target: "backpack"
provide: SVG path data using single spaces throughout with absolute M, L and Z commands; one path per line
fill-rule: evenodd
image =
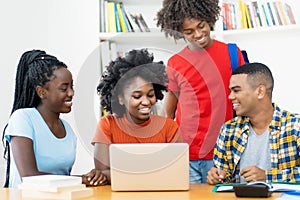
M 229 53 L 231 63 L 232 73 L 238 66 L 238 54 L 237 45 L 234 43 L 228 43 L 228 47 Z M 245 63 L 249 63 L 249 61 L 247 53 L 245 50 L 241 50 L 243 57 Z

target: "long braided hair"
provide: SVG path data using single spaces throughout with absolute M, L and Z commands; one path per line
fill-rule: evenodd
M 31 50 L 23 53 L 18 64 L 17 69 L 15 84 L 15 89 L 13 107 L 11 111 L 11 115 L 15 111 L 21 108 L 26 108 L 37 107 L 41 102 L 40 97 L 36 94 L 36 86 L 43 86 L 52 79 L 53 75 L 53 71 L 62 67 L 68 68 L 64 63 L 60 61 L 55 57 L 46 53 L 45 51 L 39 50 Z M 4 187 L 9 187 L 10 162 L 10 153 L 9 142 L 5 138 L 5 131 L 8 123 L 3 130 L 2 140 L 4 148 L 4 157 L 7 161 L 6 176 Z
M 182 25 L 185 18 L 192 19 L 204 20 L 210 25 L 211 29 L 213 28 L 220 15 L 220 8 L 218 4 L 220 0 L 164 0 L 163 3 L 162 8 L 158 11 L 157 16 L 157 26 L 162 28 L 160 30 L 165 32 L 165 36 L 168 37 L 168 36 L 172 37 L 176 40 L 183 38 L 182 31 Z

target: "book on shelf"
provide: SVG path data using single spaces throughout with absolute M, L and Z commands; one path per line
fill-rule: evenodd
M 273 27 L 274 26 L 278 25 L 277 24 L 275 20 L 275 15 L 273 13 L 275 12 L 273 12 L 271 7 L 271 3 L 269 1 L 267 2 L 266 3 L 269 13 Z
M 225 0 L 222 4 L 221 9 L 222 7 L 222 18 L 223 30 L 240 29 L 244 29 L 262 27 L 266 27 L 284 25 L 296 24 L 295 18 L 292 11 L 291 7 L 289 4 L 282 1 L 268 0 L 238 0 L 234 2 Z
M 114 10 L 116 25 L 116 32 L 122 32 L 120 18 L 118 12 L 118 3 L 114 2 L 113 1 L 114 6 Z
M 268 10 L 267 5 L 265 1 L 264 0 L 261 4 L 264 16 L 265 16 L 267 26 L 272 26 L 272 21 Z
M 142 25 L 138 18 L 136 14 L 130 14 L 130 16 L 138 28 L 139 32 L 143 32 Z
M 282 2 L 278 1 L 276 1 L 276 5 L 279 12 L 279 15 L 283 25 L 287 25 L 288 24 L 287 21 L 285 14 L 285 12 L 282 5 Z
M 230 6 L 231 16 L 230 14 L 232 27 L 234 29 L 236 29 L 238 28 L 237 18 L 238 19 L 237 4 L 233 3 L 231 3 Z
M 134 14 L 132 14 L 126 10 L 125 9 L 126 16 L 128 20 L 130 27 L 131 25 L 132 32 L 140 32 L 142 31 L 139 26 L 137 19 L 136 19 Z
M 131 25 L 129 20 L 128 19 L 128 15 L 126 11 L 122 2 L 119 3 L 121 12 L 123 17 L 127 32 L 134 32 L 132 25 Z
M 232 183 L 216 184 L 212 190 L 214 192 L 233 192 L 234 190 L 234 186 L 241 185 L 263 185 L 261 184 L 268 186 L 269 190 L 269 191 L 274 192 L 294 191 L 296 191 L 300 190 L 300 185 L 299 183 L 295 183 L 277 182 L 268 183 L 264 182 L 258 181 L 257 182 L 243 183 Z
M 291 6 L 289 4 L 285 3 L 285 7 L 287 11 L 289 19 L 290 19 L 291 23 L 292 24 L 296 24 L 296 22 Z
M 245 8 L 244 9 L 247 22 L 247 28 L 253 28 L 253 22 L 251 17 L 251 13 L 249 4 L 244 3 L 246 4 L 244 4 Z
M 261 0 L 257 0 L 257 3 L 260 16 L 262 27 L 266 27 L 268 26 L 267 21 L 263 8 L 263 4 L 262 4 Z
M 120 25 L 121 27 L 121 32 L 129 32 L 129 29 L 127 23 L 126 25 L 126 20 L 125 15 L 122 11 L 121 8 L 120 3 L 116 3 L 118 16 Z
M 233 13 L 231 10 L 231 8 L 230 3 L 226 2 L 222 4 L 223 12 L 224 15 L 223 16 L 224 23 L 225 29 L 223 30 L 231 30 L 233 29 L 232 22 L 232 17 L 231 17 Z
M 222 18 L 223 30 L 228 30 L 226 20 L 227 20 L 226 15 L 226 6 L 225 8 L 226 3 L 222 3 L 222 8 L 221 13 L 222 11 Z
M 144 19 L 142 14 L 140 13 L 136 14 L 136 15 L 138 19 L 138 20 L 142 26 L 141 25 L 143 32 L 150 32 L 150 30 L 145 20 Z
M 255 6 L 254 8 L 253 2 L 248 2 L 247 5 L 249 8 L 250 17 L 252 21 L 253 28 L 261 27 L 260 26 L 260 24 L 259 24 L 257 16 Z
M 238 0 L 239 8 L 241 15 L 241 19 L 240 24 L 241 22 L 241 27 L 242 29 L 246 29 L 248 28 L 247 23 L 246 11 L 245 10 L 246 7 L 244 2 L 240 0 Z
M 104 2 L 105 2 L 104 0 L 100 0 L 99 7 L 100 12 L 99 14 L 100 28 L 100 32 L 104 32 L 106 31 L 105 28 L 105 22 L 106 20 L 105 15 Z
M 274 19 L 276 26 L 279 26 L 283 24 L 279 24 L 282 22 L 278 20 L 281 20 L 277 17 L 279 17 L 277 13 L 276 8 L 273 2 L 269 1 L 268 2 L 269 6 L 271 9 L 271 11 L 274 17 Z
M 282 19 L 281 19 L 280 15 L 279 11 L 280 12 L 276 2 L 274 1 L 273 3 L 272 1 L 274 9 L 276 14 L 277 20 L 278 18 L 278 23 L 279 25 L 283 25 Z
M 252 4 L 255 14 L 255 16 L 257 27 L 262 27 L 263 24 L 261 19 L 261 15 L 259 10 L 259 6 L 257 2 L 258 1 L 253 1 Z
M 108 16 L 107 20 L 108 26 L 108 32 L 117 32 L 116 26 L 117 28 L 116 21 L 115 7 L 115 3 L 113 2 L 107 2 L 107 8 Z

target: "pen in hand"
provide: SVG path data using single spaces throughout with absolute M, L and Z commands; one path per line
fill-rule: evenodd
M 223 175 L 221 175 L 221 171 L 222 170 L 218 169 L 218 173 L 217 171 L 219 177 L 218 181 L 221 183 L 223 183 L 223 179 L 224 179 Z

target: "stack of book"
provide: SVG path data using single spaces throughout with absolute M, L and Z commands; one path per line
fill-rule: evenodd
M 90 188 L 86 188 L 85 184 L 82 184 L 82 178 L 75 176 L 53 175 L 39 175 L 36 176 L 23 177 L 22 182 L 17 189 L 21 189 L 22 198 L 39 199 L 65 199 L 63 200 L 76 199 L 85 198 L 93 195 L 93 190 Z

